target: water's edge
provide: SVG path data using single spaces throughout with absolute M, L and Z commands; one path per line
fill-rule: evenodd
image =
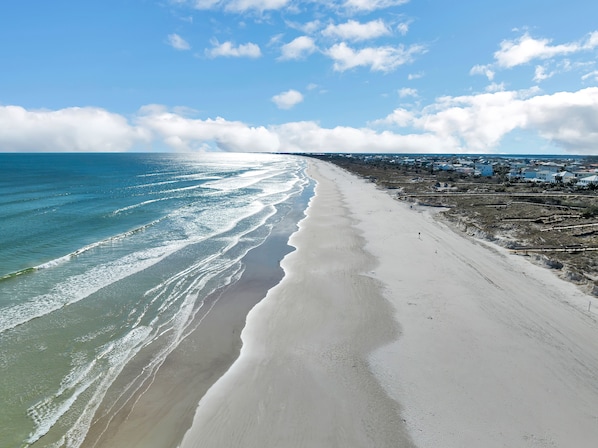
M 179 445 L 187 429 L 191 426 L 195 409 L 205 393 L 229 368 L 239 356 L 242 343 L 240 335 L 249 311 L 266 296 L 267 291 L 280 282 L 285 274 L 279 262 L 294 249 L 288 245 L 289 237 L 298 230 L 297 224 L 304 216 L 309 200 L 314 193 L 314 180 L 310 181 L 302 192 L 280 205 L 289 209 L 279 211 L 284 215 L 261 245 L 250 250 L 242 259 L 244 270 L 239 280 L 214 292 L 205 299 L 205 312 L 197 314 L 186 338 L 170 353 L 149 384 L 145 384 L 130 396 L 122 398 L 122 403 L 114 403 L 109 392 L 94 416 L 93 423 L 81 447 L 175 447 Z M 135 375 L 134 369 L 140 367 L 133 365 L 124 369 L 113 387 L 120 387 Z

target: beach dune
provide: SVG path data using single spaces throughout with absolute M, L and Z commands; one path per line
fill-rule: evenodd
M 325 162 L 310 161 L 310 173 L 317 181 L 316 194 L 299 229 L 289 241 L 297 249 L 283 259 L 284 277 L 249 314 L 242 334 L 243 346 L 239 360 L 205 393 L 181 447 L 561 447 L 595 447 L 598 436 L 598 327 L 596 315 L 588 310 L 589 297 L 551 273 L 497 247 L 461 236 L 434 218 L 429 210 L 408 207 L 373 185 Z

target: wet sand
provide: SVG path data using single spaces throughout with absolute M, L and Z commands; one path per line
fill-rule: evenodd
M 396 339 L 400 330 L 393 318 L 393 309 L 383 296 L 381 283 L 368 274 L 377 261 L 363 250 L 365 242 L 344 202 L 343 193 L 334 181 L 319 172 L 328 169 L 327 165 L 315 164 L 310 169 L 318 183 L 305 220 L 300 223 L 300 230 L 290 238 L 290 244 L 298 248 L 282 261 L 286 276 L 250 313 L 242 334 L 243 346 L 240 357 L 231 368 L 208 392 L 199 404 L 192 427 L 183 440 L 182 447 L 409 447 L 413 446 L 403 424 L 398 403 L 387 395 L 370 369 L 368 358 L 372 351 Z
M 296 222 L 304 215 L 301 206 L 302 199 L 297 199 L 296 207 L 282 221 L 278 223 L 264 243 L 250 251 L 243 259 L 245 269 L 239 281 L 212 294 L 205 300 L 205 304 L 195 318 L 188 335 L 166 359 L 150 382 L 146 382 L 132 395 L 125 394 L 118 400 L 109 400 L 137 375 L 138 364 L 131 366 L 122 373 L 113 388 L 116 393 L 109 393 L 96 415 L 82 447 L 107 448 L 154 448 L 175 447 L 179 445 L 185 432 L 191 425 L 197 404 L 205 393 L 230 367 L 237 358 L 241 347 L 240 335 L 248 313 L 283 276 L 280 260 L 293 249 L 287 244 L 289 236 L 296 230 Z

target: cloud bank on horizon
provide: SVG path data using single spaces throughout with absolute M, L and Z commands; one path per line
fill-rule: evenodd
M 598 12 L 598 7 L 579 0 L 562 5 L 531 0 L 525 5 L 509 0 L 491 6 L 465 0 L 454 6 L 438 0 L 197 0 L 72 2 L 64 0 L 65 10 L 41 4 L 34 18 L 23 2 L 13 2 L 0 19 L 0 36 L 4 38 L 0 56 L 7 69 L 0 71 L 0 152 L 36 151 L 188 151 L 331 152 L 598 154 L 598 27 L 592 19 Z

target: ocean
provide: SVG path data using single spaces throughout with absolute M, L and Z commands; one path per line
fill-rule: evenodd
M 240 280 L 246 268 L 243 258 L 253 249 L 265 243 L 279 225 L 287 240 L 313 193 L 313 186 L 305 171 L 305 162 L 299 157 L 278 155 L 205 153 L 201 154 L 0 154 L 0 447 L 79 447 L 108 391 L 116 397 L 126 395 L 152 375 L 186 336 L 199 313 L 207 313 L 206 297 Z M 134 381 L 117 380 L 125 368 Z

